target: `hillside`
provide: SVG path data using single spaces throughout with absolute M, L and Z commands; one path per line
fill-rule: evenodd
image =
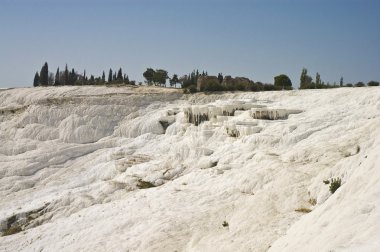
M 380 246 L 380 90 L 376 87 L 317 90 L 184 95 L 180 90 L 142 87 L 53 87 L 0 90 L 0 231 L 5 236 L 0 237 L 0 251 L 284 251 L 376 251 Z M 329 190 L 331 178 L 341 178 L 341 186 L 333 195 Z

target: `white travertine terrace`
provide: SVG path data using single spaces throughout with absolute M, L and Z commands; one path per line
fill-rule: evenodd
M 378 87 L 266 92 L 245 92 L 184 95 L 180 90 L 149 87 L 67 87 L 24 88 L 0 91 L 0 233 L 15 231 L 12 235 L 0 236 L 0 251 L 223 251 L 378 251 L 380 244 L 380 91 Z M 342 185 L 333 195 L 328 186 L 323 181 L 341 177 Z M 253 118 L 251 112 L 258 111 L 264 111 L 264 118 Z M 300 109 L 302 113 L 294 114 L 293 108 Z

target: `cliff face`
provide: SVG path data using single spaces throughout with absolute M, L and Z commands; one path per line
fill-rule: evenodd
M 370 88 L 271 92 L 183 95 L 179 90 L 156 88 L 59 87 L 3 90 L 0 94 L 0 231 L 4 236 L 0 237 L 0 251 L 9 251 L 164 251 L 284 251 L 377 250 L 380 234 L 380 173 L 378 168 L 380 147 L 380 88 Z M 341 178 L 341 186 L 333 195 L 329 190 L 331 178 Z

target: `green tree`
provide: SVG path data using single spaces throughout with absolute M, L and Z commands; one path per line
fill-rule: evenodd
M 86 78 L 86 70 L 84 70 L 82 78 L 81 77 L 82 83 L 81 84 L 83 85 L 87 85 Z
M 176 87 L 176 85 L 179 81 L 178 76 L 177 74 L 173 74 L 172 78 L 170 80 L 170 84 L 171 88 L 172 86 Z
M 305 68 L 303 68 L 301 73 L 300 82 L 300 89 L 304 89 L 311 88 L 312 80 L 312 78 L 311 77 L 307 75 L 307 69 Z
M 341 77 L 340 80 L 340 87 L 343 87 L 344 83 L 343 82 L 343 77 Z
M 152 85 L 154 80 L 155 71 L 151 68 L 147 68 L 147 70 L 143 73 L 143 77 L 145 78 L 148 85 Z
M 105 82 L 105 72 L 103 71 L 101 79 L 101 83 L 104 84 Z
M 108 83 L 112 83 L 113 72 L 111 68 L 110 67 L 108 78 Z
M 129 77 L 127 74 L 124 79 L 124 83 L 126 84 L 130 84 Z
M 317 71 L 316 76 L 316 81 L 315 82 L 316 88 L 322 88 L 322 84 L 320 75 Z
M 217 79 L 218 78 L 220 85 L 223 81 L 223 74 L 222 73 L 218 73 Z
M 53 86 L 55 82 L 55 77 L 54 73 L 50 72 L 48 74 L 48 86 Z
M 72 70 L 69 74 L 69 85 L 75 85 L 77 80 L 77 75 L 73 67 Z
M 287 90 L 291 90 L 292 88 L 292 83 L 290 79 L 287 75 L 283 74 L 282 74 L 275 77 L 274 78 L 274 85 L 277 90 L 282 90 L 280 89 Z
M 205 84 L 205 85 L 203 89 L 203 91 L 207 92 L 220 91 L 224 91 L 227 89 L 218 82 L 220 81 L 215 81 L 211 80 L 209 81 Z
M 89 81 L 89 85 L 95 85 L 95 79 L 93 75 L 91 75 Z
M 49 76 L 48 68 L 48 64 L 46 61 L 45 63 L 42 67 L 40 73 L 40 84 L 43 86 L 47 86 L 48 84 L 48 74 Z
M 118 71 L 116 79 L 117 83 L 122 83 L 123 81 L 122 69 L 120 68 Z
M 69 73 L 68 68 L 66 63 L 64 74 L 64 85 L 69 85 Z
M 159 84 L 161 86 L 165 86 L 166 82 L 166 81 L 169 77 L 168 76 L 168 72 L 165 70 L 161 69 L 157 69 L 154 74 L 153 78 L 153 82 Z
M 34 77 L 33 86 L 36 87 L 40 85 L 40 77 L 38 73 L 37 71 Z
M 370 81 L 370 83 L 369 81 L 367 85 L 370 86 L 379 86 L 379 82 L 375 81 Z
M 58 67 L 55 75 L 55 79 L 54 86 L 56 86 L 60 85 L 60 76 L 59 67 Z
M 355 85 L 355 87 L 363 87 L 366 85 L 362 82 L 357 82 Z

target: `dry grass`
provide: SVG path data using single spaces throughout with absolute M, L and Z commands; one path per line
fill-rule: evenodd
M 310 198 L 308 202 L 313 206 L 315 206 L 317 204 L 317 200 L 314 198 Z
M 309 213 L 313 210 L 306 208 L 302 207 L 302 208 L 295 209 L 296 212 L 307 213 Z

